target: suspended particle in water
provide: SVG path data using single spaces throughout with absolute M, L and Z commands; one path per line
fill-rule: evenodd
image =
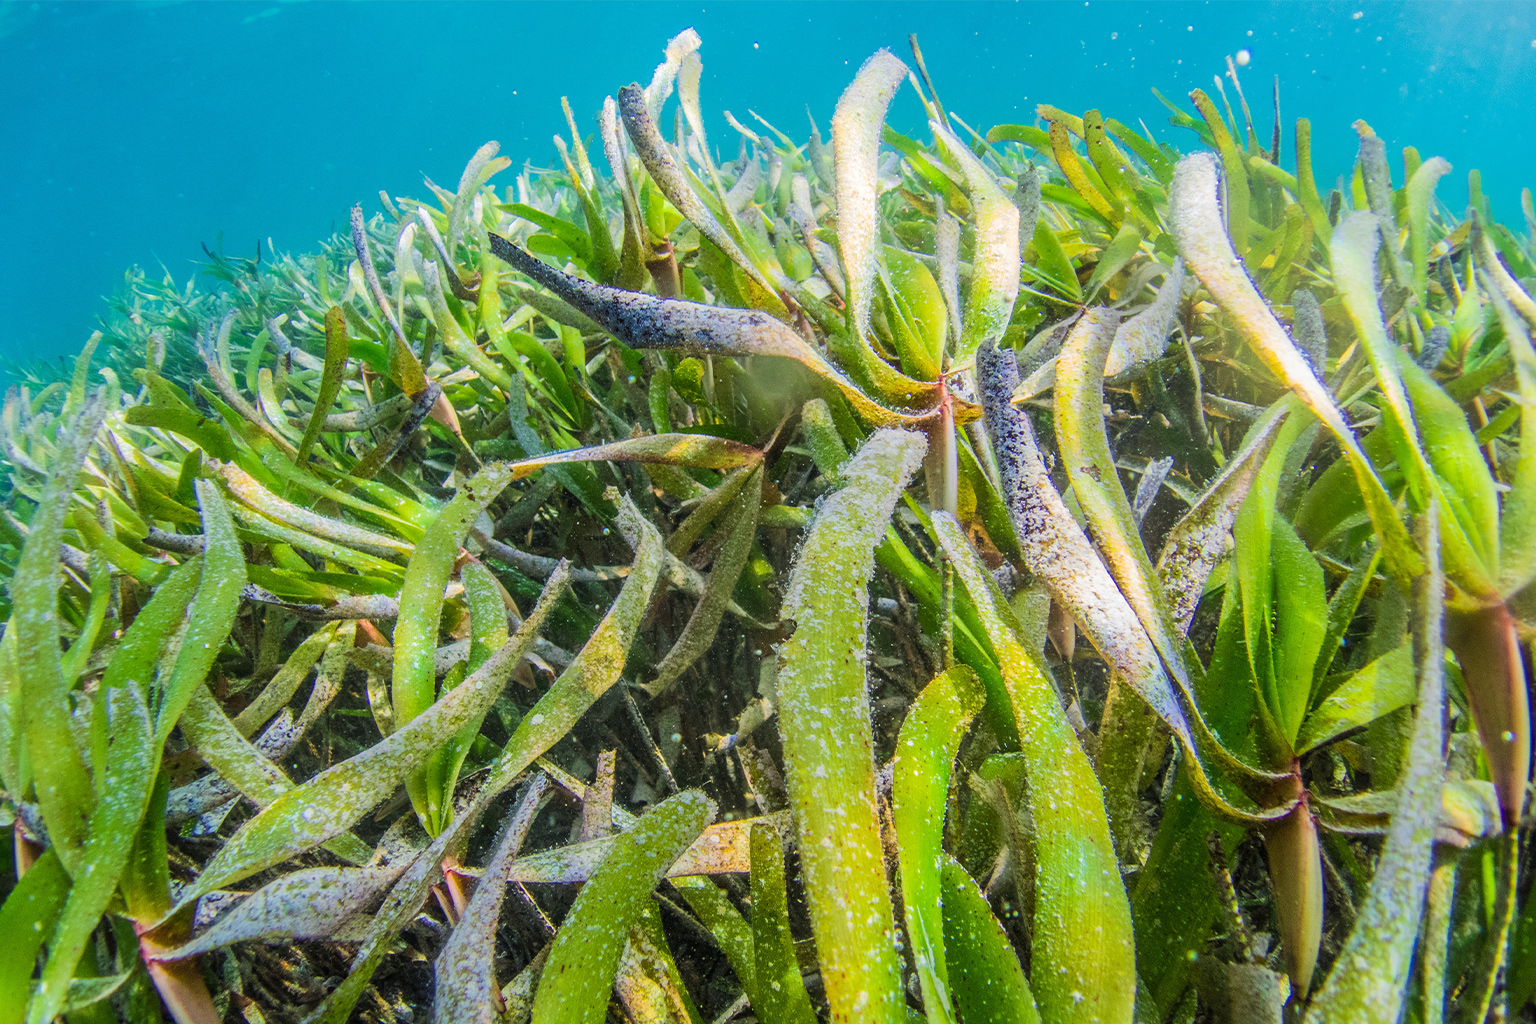
M 1251 52 L 1245 48 L 1239 50 L 1235 57 L 1236 63 L 1240 66 L 1245 66 L 1249 64 L 1251 60 Z

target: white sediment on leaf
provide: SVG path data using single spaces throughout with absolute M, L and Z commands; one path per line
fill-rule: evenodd
M 1353 435 L 1330 395 L 1256 289 L 1231 245 L 1216 197 L 1218 181 L 1215 158 L 1206 152 L 1186 157 L 1177 166 L 1169 194 L 1169 210 L 1174 236 L 1183 257 L 1222 308 L 1236 319 L 1247 339 L 1267 366 L 1301 396 L 1315 414 L 1337 434 L 1353 443 Z
M 495 1019 L 495 936 L 506 883 L 506 869 L 524 841 L 549 787 L 548 776 L 540 775 L 534 779 L 504 830 L 467 907 L 435 963 L 434 1020 L 439 1024 L 491 1024 Z
M 973 276 L 957 355 L 964 360 L 987 338 L 1000 338 L 1010 321 L 1019 290 L 1020 276 L 1019 209 L 1003 190 L 990 170 L 948 130 L 936 122 L 930 120 L 930 128 L 952 158 L 959 163 L 965 175 L 975 216 L 975 237 L 972 261 Z
M 794 632 L 781 648 L 777 687 L 785 764 L 812 920 L 834 1021 L 901 1021 L 905 1020 L 891 901 L 886 882 L 878 812 L 865 658 L 870 580 L 874 564 L 873 548 L 883 536 L 903 487 L 919 467 L 927 444 L 920 434 L 882 429 L 871 436 L 842 471 L 845 485 L 821 503 L 795 564 L 783 603 L 783 617 L 795 622 Z
M 656 67 L 651 81 L 644 91 L 644 97 L 653 119 L 660 116 L 661 109 L 670 96 L 680 66 L 685 57 L 694 52 L 703 44 L 695 29 L 689 27 L 671 39 L 665 47 L 665 60 Z
M 1179 161 L 1169 192 L 1169 213 L 1179 252 L 1268 368 L 1300 398 L 1340 443 L 1363 495 L 1373 524 L 1381 535 L 1387 568 L 1398 584 L 1406 587 L 1410 578 L 1422 571 L 1422 560 L 1413 547 L 1388 495 L 1334 400 L 1257 290 L 1237 256 L 1226 233 L 1217 199 L 1218 178 L 1214 156 L 1202 152 Z
M 1244 447 L 1232 457 L 1219 475 L 1167 535 L 1156 566 L 1159 580 L 1166 593 L 1170 614 L 1181 634 L 1187 632 L 1212 570 L 1225 554 L 1237 513 L 1284 420 L 1283 412 L 1271 415 L 1251 432 Z
M 1099 654 L 1147 700 L 1156 713 L 1188 739 L 1188 726 L 1155 649 L 1135 613 L 1054 486 L 1026 416 L 1008 403 L 1018 377 L 1009 359 L 990 347 L 978 354 L 977 375 L 982 389 L 987 428 L 997 452 L 1002 481 L 1002 496 L 1007 503 L 1026 566 L 1047 588 L 1055 600 L 1067 609 Z
M 284 794 L 243 826 L 208 864 L 192 892 L 196 896 L 232 883 L 342 833 L 385 797 L 432 751 L 438 749 L 467 722 L 486 713 L 541 627 L 545 616 L 566 585 L 568 573 L 562 570 L 552 576 L 540 601 L 509 644 L 426 711 L 372 747 L 324 771 L 302 785 Z
M 861 340 L 868 332 L 878 247 L 880 243 L 877 208 L 878 186 L 877 161 L 882 130 L 889 103 L 909 72 L 905 64 L 884 48 L 867 59 L 838 102 L 832 128 L 835 169 L 839 244 L 847 286 L 852 330 Z
M 195 956 L 242 941 L 281 942 L 308 939 L 344 941 L 349 934 L 362 935 L 355 919 L 401 872 L 409 861 L 403 860 L 393 865 L 356 868 L 321 867 L 291 872 L 255 891 L 190 941 L 161 955 L 158 959 L 175 960 Z
M 887 429 L 875 432 L 843 470 L 844 488 L 821 503 L 784 598 L 782 616 L 800 622 L 808 612 L 808 605 L 820 598 L 820 594 L 808 601 L 804 594 L 808 573 L 798 570 L 811 557 L 824 566 L 823 558 L 838 558 L 834 552 L 878 526 L 881 531 L 892 514 L 900 492 L 900 484 L 892 489 L 893 477 L 899 477 L 901 486 L 917 471 L 926 445 L 919 434 Z M 829 531 L 822 537 L 838 536 L 847 539 L 839 544 L 818 543 L 816 552 L 811 550 L 817 539 L 816 529 L 819 524 Z M 856 582 L 866 584 L 873 571 L 872 554 L 864 552 L 861 560 L 866 565 Z M 859 592 L 859 604 L 867 610 L 868 595 L 867 590 Z M 879 494 L 880 504 L 869 501 L 870 494 Z M 890 494 L 879 493 L 883 486 Z
M 1122 322 L 1117 329 L 1106 363 L 1104 374 L 1106 378 L 1113 378 L 1136 369 L 1158 358 L 1164 350 L 1176 317 L 1185 279 L 1182 258 L 1176 258 L 1153 302 L 1136 314 Z

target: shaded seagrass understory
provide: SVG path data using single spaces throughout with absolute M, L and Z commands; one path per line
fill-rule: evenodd
M 1356 166 L 1320 191 L 1305 119 L 1260 140 L 1236 74 L 1170 117 L 1188 154 L 1091 109 L 978 132 L 944 108 L 920 55 L 875 54 L 803 144 L 758 118 L 725 148 L 705 137 L 698 36 L 673 38 L 648 85 L 619 88 L 586 135 L 571 110 L 556 167 L 517 172 L 491 142 L 427 201 L 389 196 L 313 255 L 213 262 L 214 291 L 134 276 L 70 374 L 16 366 L 0 420 L 8 494 L 0 516 L 0 778 L 15 857 L 0 916 L 0 1022 L 213 1021 L 816 1021 L 1473 1021 L 1527 1013 L 1536 987 L 1536 902 L 1528 897 L 1529 658 L 1536 627 L 1535 212 L 1525 192 L 1523 234 L 1495 222 L 1473 172 L 1464 217 L 1435 199 L 1445 159 L 1389 155 L 1364 121 Z M 926 141 L 885 125 L 888 102 L 909 87 L 929 114 Z

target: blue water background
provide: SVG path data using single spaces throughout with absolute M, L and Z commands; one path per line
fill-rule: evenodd
M 565 130 L 558 98 L 568 96 L 587 134 L 604 96 L 650 75 L 668 38 L 691 25 L 703 36 L 703 97 L 712 143 L 734 156 L 738 140 L 718 112 L 756 112 L 798 140 L 808 135 L 807 106 L 827 133 L 834 103 L 865 57 L 884 45 L 908 60 L 907 33 L 916 31 L 943 102 L 980 131 L 1003 122 L 1032 122 L 1039 102 L 1146 123 L 1158 139 L 1193 149 L 1194 133 L 1171 127 L 1152 87 L 1188 107 L 1187 93 L 1225 71 L 1224 58 L 1246 48 L 1252 61 L 1240 71 L 1262 138 L 1269 138 L 1271 78 L 1279 74 L 1287 167 L 1295 117 L 1311 117 L 1320 187 L 1349 172 L 1357 141 L 1351 122 L 1364 117 L 1385 140 L 1399 181 L 1401 146 L 1448 158 L 1456 168 L 1440 195 L 1457 209 L 1466 202 L 1466 170 L 1479 167 L 1496 217 L 1520 224 L 1519 189 L 1536 180 L 1530 110 L 1536 87 L 1536 6 L 1529 3 L 1132 3 L 1128 2 L 940 3 L 33 3 L 0 4 L 0 179 L 6 245 L 0 246 L 0 357 L 51 358 L 78 350 L 128 265 L 190 279 L 205 243 L 245 257 L 259 242 L 300 253 L 344 224 L 351 203 L 378 209 L 378 191 L 424 197 L 423 174 L 451 188 L 476 147 L 493 138 L 517 164 L 550 165 L 552 133 Z M 898 130 L 921 132 L 921 107 L 905 88 L 890 111 Z

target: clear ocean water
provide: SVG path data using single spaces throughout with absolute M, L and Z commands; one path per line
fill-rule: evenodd
M 1311 117 L 1319 184 L 1350 172 L 1357 141 L 1351 122 L 1364 117 L 1396 155 L 1405 144 L 1448 159 L 1457 170 L 1439 192 L 1454 207 L 1466 202 L 1466 170 L 1479 168 L 1496 217 L 1523 228 L 1519 189 L 1536 183 L 1530 104 L 1536 96 L 1536 4 L 1496 2 L 1334 3 L 1262 2 L 793 3 L 37 2 L 0 2 L 0 204 L 7 243 L 0 247 L 0 357 L 52 359 L 79 349 L 130 264 L 185 281 L 197 273 L 204 243 L 244 257 L 267 245 L 299 253 L 343 225 L 353 202 L 376 209 L 378 193 L 421 195 L 423 175 L 450 187 L 477 146 L 495 138 L 516 164 L 549 165 L 566 95 L 586 131 L 606 94 L 650 75 L 668 38 L 693 25 L 704 39 L 703 98 L 713 142 L 734 152 L 733 136 L 719 111 L 755 112 L 798 139 L 808 135 L 807 107 L 826 132 L 837 98 L 864 58 L 882 46 L 907 56 L 907 34 L 916 32 L 943 102 L 980 131 L 1004 122 L 1032 122 L 1039 102 L 1146 123 L 1160 140 L 1193 149 L 1194 133 L 1170 127 L 1154 87 L 1187 108 L 1187 93 L 1226 71 L 1225 57 L 1243 54 L 1240 73 L 1262 132 L 1268 132 L 1270 83 L 1279 75 L 1287 167 L 1293 118 Z M 898 130 L 920 130 L 920 106 L 907 89 L 890 110 Z

